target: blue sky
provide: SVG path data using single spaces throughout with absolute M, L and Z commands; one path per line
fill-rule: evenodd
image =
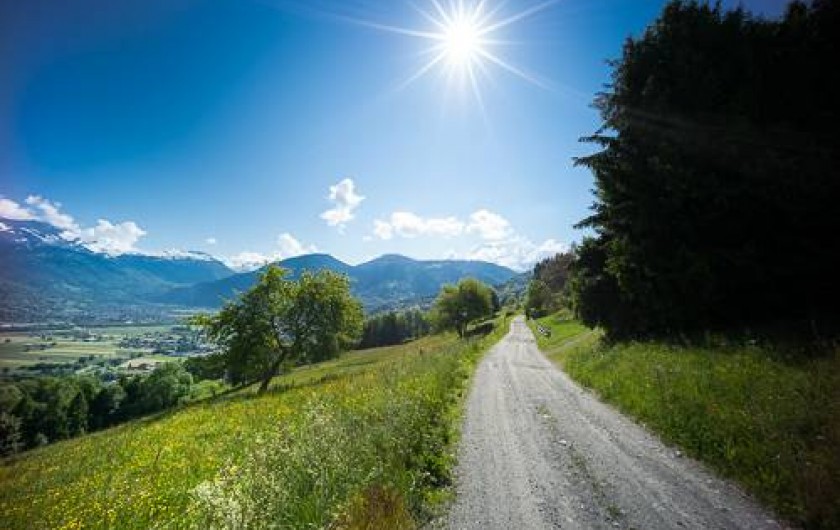
M 3 2 L 0 18 L 0 216 L 43 218 L 114 252 L 178 248 L 202 250 L 238 263 L 318 250 L 352 263 L 393 251 L 418 258 L 480 258 L 520 268 L 581 238 L 571 226 L 587 214 L 593 180 L 587 171 L 573 168 L 571 159 L 592 149 L 576 140 L 598 128 L 599 118 L 588 104 L 610 75 L 604 60 L 618 57 L 625 37 L 639 34 L 661 9 L 662 0 L 560 0 L 491 34 L 504 42 L 486 48 L 531 81 L 483 58 L 486 73 L 477 76 L 478 91 L 446 78 L 446 72 L 464 73 L 444 60 L 406 87 L 404 83 L 428 61 L 429 40 L 389 30 L 385 26 L 428 32 L 434 25 L 403 0 L 219 0 L 202 2 L 187 0 L 64 0 L 51 2 Z M 543 4 L 542 0 L 486 0 L 500 21 Z M 782 0 L 755 0 L 742 3 L 773 17 L 782 10 Z M 413 0 L 416 6 L 433 13 L 432 0 Z

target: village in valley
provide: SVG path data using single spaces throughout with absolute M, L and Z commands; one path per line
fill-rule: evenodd
M 208 355 L 213 351 L 213 346 L 205 341 L 201 333 L 189 325 L 153 325 L 94 327 L 69 326 L 65 328 L 47 330 L 7 331 L 0 332 L 0 369 L 4 376 L 25 375 L 66 375 L 73 374 L 94 376 L 104 380 L 112 380 L 122 375 L 130 375 L 150 372 L 159 364 L 189 357 Z

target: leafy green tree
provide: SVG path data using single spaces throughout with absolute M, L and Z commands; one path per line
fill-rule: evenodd
M 271 265 L 261 276 L 257 284 L 238 298 L 227 303 L 217 315 L 199 317 L 195 322 L 204 326 L 209 338 L 222 346 L 228 375 L 233 383 L 247 383 L 261 381 L 260 392 L 265 391 L 273 378 L 287 362 L 311 363 L 334 357 L 358 341 L 361 332 L 363 317 L 361 305 L 351 294 L 348 277 L 330 271 L 304 272 L 297 281 L 287 280 L 283 269 Z
M 540 315 L 550 308 L 552 303 L 552 293 L 547 284 L 543 281 L 539 279 L 534 279 L 529 282 L 525 304 L 529 316 L 534 317 Z
M 24 430 L 28 432 L 30 436 L 40 434 L 47 440 L 51 442 L 68 438 L 70 434 L 67 414 L 70 403 L 79 390 L 75 380 L 52 377 L 43 377 L 20 382 L 21 389 L 34 401 L 30 413 L 18 415 L 24 420 Z
M 79 391 L 71 401 L 68 406 L 67 413 L 67 430 L 69 436 L 75 436 L 86 433 L 89 427 L 89 408 L 87 399 L 84 392 Z
M 456 285 L 445 285 L 437 297 L 434 308 L 434 312 L 438 326 L 444 329 L 455 329 L 460 337 L 464 337 L 468 323 L 479 318 L 490 316 L 493 312 L 492 289 L 475 278 L 467 278 L 462 280 Z
M 146 377 L 141 382 L 141 413 L 148 413 L 163 410 L 181 404 L 190 393 L 190 389 L 193 381 L 191 375 L 186 371 L 181 363 L 172 362 L 159 365 Z
M 22 423 L 21 419 L 5 411 L 0 411 L 0 457 L 18 453 L 23 447 L 23 443 L 21 433 L 21 427 Z
M 23 396 L 23 394 L 16 384 L 10 383 L 0 384 L 0 411 L 11 412 Z
M 544 259 L 535 264 L 531 281 L 529 282 L 525 298 L 525 306 L 530 316 L 539 316 L 551 311 L 555 311 L 567 305 L 567 288 L 571 265 L 574 260 L 574 252 L 564 252 Z
M 495 289 L 491 288 L 490 293 L 491 291 L 491 301 L 492 313 L 495 313 L 501 310 L 502 304 L 499 295 Z
M 190 357 L 184 361 L 184 367 L 197 381 L 206 380 L 219 380 L 224 378 L 226 366 L 226 357 L 222 354 L 211 354 L 206 356 L 196 357 Z
M 126 395 L 125 391 L 118 381 L 101 388 L 90 403 L 89 408 L 90 419 L 89 424 L 92 430 L 102 429 L 115 423 L 119 417 L 119 409 Z

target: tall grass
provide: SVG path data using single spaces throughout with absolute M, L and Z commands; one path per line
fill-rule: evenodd
M 459 408 L 465 384 L 480 354 L 497 335 L 488 339 L 456 344 L 447 349 L 383 367 L 338 383 L 335 393 L 314 393 L 300 411 L 277 429 L 251 444 L 246 458 L 230 462 L 214 479 L 203 482 L 193 492 L 196 523 L 201 528 L 322 528 L 326 526 L 349 528 L 410 528 L 429 519 L 442 489 L 450 483 Z
M 424 496 L 431 488 L 447 484 L 451 458 L 448 448 L 452 438 L 450 414 L 461 382 L 468 375 L 461 351 L 454 350 L 416 358 L 398 366 L 389 366 L 337 383 L 331 393 L 313 393 L 299 411 L 276 429 L 251 442 L 245 458 L 232 460 L 214 479 L 202 483 L 194 490 L 199 526 L 213 528 L 322 527 L 342 516 L 356 499 L 371 491 L 383 490 L 397 492 L 394 501 L 420 515 L 426 503 Z
M 460 341 L 451 336 L 433 337 L 409 345 L 350 354 L 341 360 L 298 371 L 276 380 L 275 391 L 261 397 L 242 393 L 193 405 L 180 410 L 32 451 L 0 465 L 0 528 L 203 528 L 262 527 L 313 528 L 328 526 L 352 528 L 408 527 L 427 518 L 448 483 L 461 400 L 466 381 L 481 353 L 499 337 L 498 333 L 480 340 Z
M 792 361 L 776 350 L 754 346 L 700 347 L 679 346 L 653 342 L 631 342 L 608 346 L 597 341 L 597 333 L 590 332 L 571 339 L 543 340 L 542 344 L 575 380 L 597 391 L 602 398 L 640 420 L 668 441 L 681 447 L 689 454 L 709 464 L 725 476 L 735 479 L 788 520 L 811 528 L 840 528 L 840 350 L 832 356 L 815 359 Z M 542 325 L 558 328 L 566 325 L 548 317 Z

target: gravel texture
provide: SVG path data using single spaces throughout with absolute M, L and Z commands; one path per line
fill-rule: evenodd
M 510 333 L 491 350 L 479 366 L 469 395 L 456 473 L 456 498 L 445 521 L 437 522 L 454 529 L 633 528 L 641 530 L 685 528 L 709 529 L 740 528 L 756 529 L 781 527 L 769 514 L 735 486 L 714 476 L 697 462 L 688 459 L 572 381 L 540 353 L 530 330 L 520 316 L 513 321 Z

